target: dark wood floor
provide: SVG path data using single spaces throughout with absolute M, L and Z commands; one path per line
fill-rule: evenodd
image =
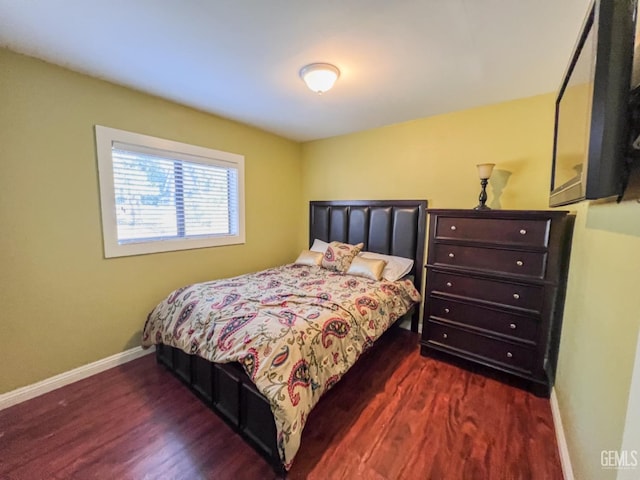
M 289 475 L 290 479 L 474 479 L 562 479 L 549 402 L 524 391 L 434 359 L 420 357 L 415 334 L 395 330 L 357 364 L 314 410 L 303 433 L 302 445 Z M 269 464 L 162 367 L 156 364 L 153 355 L 145 357 L 0 412 L 0 479 L 275 479 Z

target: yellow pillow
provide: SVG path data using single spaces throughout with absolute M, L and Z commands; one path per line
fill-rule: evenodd
M 369 259 L 356 256 L 353 260 L 349 268 L 346 273 L 350 275 L 358 276 L 367 278 L 378 281 L 382 279 L 382 273 L 387 263 L 385 260 Z
M 313 266 L 320 266 L 322 262 L 323 257 L 323 253 L 307 250 L 303 250 L 295 261 L 294 264 Z

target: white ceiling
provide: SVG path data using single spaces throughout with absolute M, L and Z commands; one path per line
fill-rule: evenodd
M 267 130 L 298 141 L 323 138 L 433 115 L 557 90 L 590 0 L 261 0 L 0 0 L 0 45 L 65 67 Z M 343 72 L 333 90 L 319 97 L 307 89 L 297 74 L 302 65 L 315 62 L 333 62 Z

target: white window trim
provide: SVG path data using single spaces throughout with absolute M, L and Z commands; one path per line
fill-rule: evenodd
M 99 177 L 104 253 L 107 258 L 210 247 L 245 243 L 245 219 L 244 156 L 240 155 L 141 134 L 96 125 L 95 130 Z M 185 154 L 191 157 L 202 157 L 202 163 L 227 167 L 232 166 L 238 170 L 238 234 L 203 238 L 172 239 L 120 244 L 118 242 L 115 196 L 112 156 L 112 147 L 114 142 L 125 143 L 138 146 L 155 148 L 175 153 L 175 158 L 180 158 L 180 154 Z

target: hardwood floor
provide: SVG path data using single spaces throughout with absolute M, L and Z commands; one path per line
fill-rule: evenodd
M 562 475 L 548 400 L 438 360 L 420 357 L 415 334 L 400 330 L 391 332 L 344 377 L 323 399 L 310 416 L 302 438 L 302 445 L 288 478 L 293 479 L 363 479 L 367 480 L 414 479 L 541 479 L 562 479 Z M 163 367 L 157 365 L 150 355 L 0 412 L 0 479 L 271 479 L 276 477 L 268 463 Z

